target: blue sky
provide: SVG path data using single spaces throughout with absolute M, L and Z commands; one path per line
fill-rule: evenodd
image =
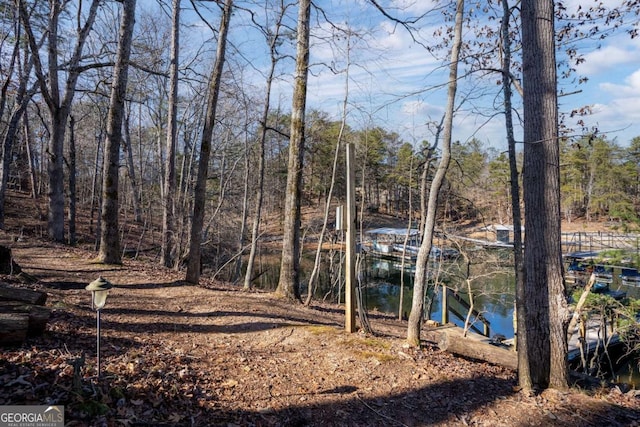
M 578 98 L 583 102 L 593 106 L 593 115 L 587 119 L 592 123 L 597 123 L 604 132 L 609 131 L 610 138 L 615 137 L 620 144 L 627 144 L 634 136 L 640 136 L 640 40 L 631 40 L 627 35 L 620 35 L 607 40 L 605 45 L 587 54 L 585 63 L 577 70 L 591 79 Z
M 412 36 L 426 44 L 432 44 L 434 30 L 443 24 L 440 12 L 428 13 L 413 36 L 403 28 L 390 22 L 365 0 L 319 0 L 315 3 L 323 8 L 330 19 L 344 28 L 348 27 L 362 36 L 351 38 L 348 123 L 354 128 L 376 125 L 399 133 L 408 143 L 433 139 L 432 128 L 427 123 L 440 121 L 444 110 L 448 69 L 443 66 L 444 61 L 433 56 L 415 42 Z M 562 87 L 569 91 L 580 89 L 579 93 L 559 98 L 561 112 L 591 105 L 592 115 L 583 118 L 587 126 L 595 126 L 610 139 L 624 146 L 635 136 L 640 136 L 640 41 L 622 33 L 600 41 L 584 41 L 579 45 L 586 61 L 577 68 L 577 75 L 588 78 L 587 83 L 576 87 Z M 314 26 L 311 55 L 312 71 L 309 77 L 308 107 L 328 112 L 334 119 L 340 120 L 345 95 L 346 37 L 333 46 L 321 40 L 331 32 L 330 28 L 321 18 L 316 22 L 314 12 L 314 23 L 321 22 L 320 27 Z M 497 149 L 505 149 L 503 116 L 496 113 L 495 104 L 500 102 L 495 77 L 479 83 L 478 79 L 468 79 L 461 83 L 459 95 L 471 94 L 474 98 L 463 104 L 454 121 L 453 139 L 463 141 L 473 137 Z M 258 69 L 264 67 L 266 47 L 259 34 L 251 30 L 245 17 L 237 12 L 232 23 L 231 41 L 244 48 L 244 59 Z M 433 2 L 425 0 L 378 0 L 392 14 L 400 18 L 420 16 L 433 8 Z M 288 110 L 290 105 L 292 59 L 282 66 L 285 73 L 275 87 L 273 102 Z M 248 77 L 258 87 L 264 84 L 261 75 L 248 71 Z M 320 63 L 331 64 L 344 72 L 334 73 Z M 570 8 L 586 1 L 571 0 L 565 2 Z M 614 5 L 621 0 L 603 0 L 605 4 Z M 294 7 L 291 19 L 295 19 L 298 10 Z M 520 105 L 519 95 L 515 94 L 515 104 Z M 464 37 L 473 38 L 469 30 Z M 483 114 L 477 114 L 477 108 L 483 109 Z

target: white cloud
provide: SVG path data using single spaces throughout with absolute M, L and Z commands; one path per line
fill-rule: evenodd
M 640 91 L 640 70 L 637 70 L 629 76 L 626 80 L 630 87 L 634 89 L 636 91 Z
M 604 82 L 599 85 L 600 89 L 617 98 L 625 98 L 637 96 L 640 96 L 640 68 L 622 80 L 627 84 L 623 84 L 608 82 Z
M 399 49 L 403 49 L 410 45 L 407 33 L 391 23 L 384 21 L 380 26 L 382 38 L 377 40 L 377 47 L 384 50 Z
M 415 100 L 417 101 L 410 101 L 403 103 L 402 108 L 402 112 L 407 115 L 426 115 L 426 111 L 428 110 L 429 106 L 422 101 Z
M 640 96 L 615 99 L 605 104 L 595 104 L 593 107 L 593 114 L 585 118 L 585 122 L 591 126 L 595 126 L 611 140 L 615 139 L 622 144 L 626 144 L 633 138 L 640 135 Z
M 618 37 L 609 41 L 605 46 L 588 53 L 584 55 L 585 61 L 577 67 L 578 73 L 587 76 L 595 75 L 619 68 L 620 66 L 636 64 L 640 64 L 640 40 L 630 39 L 625 36 L 623 37 Z

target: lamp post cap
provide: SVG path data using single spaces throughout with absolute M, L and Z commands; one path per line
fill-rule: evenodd
M 86 290 L 91 291 L 105 291 L 110 289 L 113 288 L 113 284 L 112 284 L 107 280 L 102 277 L 99 277 L 99 278 L 95 280 L 85 287 Z

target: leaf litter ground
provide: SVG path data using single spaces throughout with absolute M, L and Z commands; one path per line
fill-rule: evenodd
M 4 281 L 48 292 L 52 316 L 44 336 L 27 340 L 21 347 L 2 349 L 0 360 L 0 404 L 64 404 L 67 425 L 184 426 L 414 426 L 425 425 L 534 426 L 640 425 L 640 395 L 634 391 L 622 392 L 619 388 L 603 387 L 595 391 L 548 391 L 532 397 L 518 391 L 515 372 L 487 364 L 467 360 L 442 352 L 431 342 L 416 350 L 403 345 L 406 324 L 375 312 L 369 316 L 376 335 L 350 334 L 343 332 L 343 312 L 339 306 L 322 304 L 306 307 L 277 298 L 266 292 L 243 292 L 231 285 L 203 280 L 199 287 L 181 282 L 182 274 L 143 261 L 125 260 L 123 266 L 106 266 L 93 263 L 91 252 L 36 240 L 8 242 L 16 260 L 28 274 L 39 280 L 26 285 L 15 276 L 5 276 Z M 84 285 L 102 275 L 115 285 L 102 312 L 101 378 L 96 380 L 96 316 Z

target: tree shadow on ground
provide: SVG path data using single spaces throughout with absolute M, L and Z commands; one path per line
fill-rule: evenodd
M 344 308 L 338 307 L 330 307 L 318 305 L 313 303 L 309 305 L 309 308 L 313 309 L 319 312 L 334 314 L 344 314 Z M 367 310 L 367 316 L 373 319 L 394 320 L 398 317 L 394 314 L 382 313 L 382 312 Z
M 469 377 L 452 380 L 443 379 L 439 382 L 421 386 L 418 379 L 414 388 L 375 396 L 366 396 L 366 384 L 344 383 L 326 388 L 319 386 L 310 391 L 297 391 L 296 386 L 286 390 L 286 384 L 276 384 L 277 391 L 266 377 L 259 398 L 251 401 L 243 400 L 240 388 L 229 395 L 215 375 L 199 377 L 197 382 L 175 378 L 166 381 L 173 387 L 162 387 L 148 369 L 141 371 L 106 372 L 100 383 L 91 383 L 87 377 L 83 379 L 84 389 L 93 391 L 81 398 L 71 392 L 73 377 L 57 360 L 53 365 L 45 358 L 51 350 L 46 340 L 38 340 L 40 350 L 31 357 L 8 361 L 0 358 L 0 369 L 4 376 L 2 404 L 43 404 L 54 399 L 55 403 L 65 405 L 67 423 L 93 425 L 166 426 L 219 426 L 238 425 L 271 426 L 404 426 L 485 424 L 494 419 L 492 404 L 507 401 L 515 410 L 500 420 L 502 425 L 525 426 L 533 425 L 566 426 L 636 425 L 640 411 L 602 402 L 601 406 L 587 410 L 557 407 L 552 414 L 546 408 L 524 403 L 520 411 L 514 380 L 470 372 Z M 93 401 L 105 403 L 106 415 L 91 415 L 79 410 Z M 93 369 L 92 353 L 87 353 L 87 369 Z M 68 339 L 62 334 L 51 337 L 52 343 Z M 109 400 L 115 393 L 124 393 L 118 402 Z M 190 363 L 189 358 L 182 358 L 180 369 Z M 120 345 L 129 346 L 133 343 L 116 341 Z M 25 378 L 24 372 L 36 372 Z M 374 381 L 390 381 L 385 378 L 378 378 Z M 505 409 L 496 409 L 501 415 Z M 78 354 L 72 346 L 71 353 Z M 184 387 L 189 393 L 181 393 Z
M 72 354 L 80 354 L 84 352 L 95 356 L 97 336 L 97 318 L 95 311 L 87 309 L 83 313 L 74 314 L 60 310 L 54 311 L 48 323 L 47 330 L 40 336 L 26 341 L 24 346 L 37 345 L 40 350 L 54 351 L 58 350 Z M 140 344 L 135 340 L 109 334 L 109 330 L 105 330 L 105 322 L 101 320 L 101 342 L 103 350 L 112 349 L 126 349 L 137 348 Z M 66 327 L 58 327 L 58 323 L 70 325 Z
M 278 328 L 302 326 L 299 324 L 292 324 L 280 322 L 249 322 L 224 325 L 212 324 L 184 324 L 164 322 L 133 323 L 105 321 L 103 327 L 105 331 L 111 330 L 116 331 L 146 333 L 160 333 L 164 332 L 181 333 L 197 333 L 204 334 L 208 333 L 231 334 L 249 333 L 275 329 Z
M 113 284 L 113 289 L 122 289 L 139 290 L 156 289 L 178 287 L 186 285 L 181 281 L 173 281 L 175 282 L 159 283 L 145 283 L 128 285 L 130 284 Z M 41 283 L 50 288 L 58 290 L 84 290 L 89 283 L 89 281 L 78 281 L 54 280 L 52 281 L 45 281 Z M 55 270 L 61 272 L 63 270 Z
M 84 290 L 89 283 L 84 281 L 80 282 L 70 281 L 53 281 L 44 283 L 46 286 L 53 289 L 66 291 L 71 290 Z
M 82 314 L 58 313 L 59 320 L 70 327 L 65 330 L 48 332 L 46 336 L 26 343 L 24 347 L 32 356 L 0 359 L 1 384 L 3 404 L 43 404 L 53 397 L 67 409 L 66 422 L 114 425 L 121 423 L 142 426 L 199 426 L 222 425 L 287 426 L 417 426 L 437 424 L 458 425 L 483 424 L 483 415 L 493 412 L 492 405 L 507 400 L 517 418 L 504 417 L 501 424 L 518 426 L 533 425 L 557 426 L 636 425 L 640 412 L 602 401 L 599 407 L 587 411 L 570 406 L 566 410 L 561 403 L 550 414 L 548 407 L 527 403 L 521 405 L 515 390 L 515 381 L 473 371 L 465 378 L 432 380 L 426 386 L 420 378 L 414 378 L 414 388 L 375 396 L 366 394 L 367 383 L 350 383 L 347 376 L 325 388 L 320 384 L 308 384 L 306 391 L 285 382 L 274 382 L 266 375 L 254 400 L 242 399 L 242 384 L 226 390 L 218 373 L 192 369 L 198 377 L 167 377 L 166 373 L 154 373 L 151 361 L 141 371 L 124 369 L 110 374 L 100 385 L 102 395 L 84 396 L 82 402 L 93 399 L 99 402 L 117 390 L 122 394 L 122 406 L 115 400 L 106 405 L 108 411 L 105 417 L 91 416 L 78 410 L 79 399 L 70 393 L 72 375 L 65 372 L 65 366 L 55 354 L 63 349 L 73 356 L 86 350 L 88 358 L 95 357 L 94 318 L 86 308 Z M 160 353 L 154 340 L 144 343 L 112 335 L 111 325 L 105 325 L 102 352 L 105 367 L 119 363 L 126 367 L 135 361 L 131 355 L 138 352 L 142 358 L 155 358 L 174 369 L 188 368 L 196 361 L 186 356 L 176 359 L 174 352 Z M 286 323 L 258 322 L 259 330 L 292 325 Z M 381 377 L 373 378 L 369 381 L 385 381 L 393 391 L 392 379 Z M 238 312 L 217 312 L 227 316 L 257 315 Z M 154 322 L 144 323 L 140 332 L 149 331 Z M 159 326 L 160 330 L 176 326 L 168 323 Z M 41 365 L 33 364 L 38 357 L 43 357 Z M 94 362 L 87 358 L 87 367 L 92 368 Z M 243 323 L 232 328 L 251 327 Z M 489 415 L 487 419 L 495 421 L 495 415 Z M 124 324 L 117 327 L 128 328 L 132 325 Z M 505 409 L 496 409 L 502 415 Z
M 204 313 L 172 312 L 159 310 L 123 309 L 112 309 L 104 312 L 102 317 L 104 330 L 139 332 L 179 332 L 202 333 L 222 333 L 226 334 L 255 332 L 284 327 L 317 326 L 340 326 L 336 323 L 331 321 L 311 320 L 302 317 L 273 315 L 266 313 L 247 313 L 239 311 L 216 311 Z M 244 317 L 254 319 L 246 322 L 231 322 L 224 324 L 205 322 L 199 319 L 232 318 L 239 318 Z M 113 320 L 117 315 L 130 316 L 149 316 L 149 322 L 128 322 Z M 192 319 L 186 323 L 159 321 L 153 317 L 167 317 L 186 318 Z M 258 321 L 257 318 L 271 319 L 274 321 Z
M 114 288 L 130 290 L 148 290 L 155 289 L 170 288 L 186 286 L 194 286 L 184 281 L 172 281 L 174 282 L 158 283 L 145 283 L 123 284 L 114 284 Z
M 47 283 L 48 279 L 62 275 L 66 277 L 71 273 L 89 273 L 98 275 L 102 273 L 114 272 L 118 272 L 122 271 L 124 267 L 118 266 L 119 267 L 107 266 L 96 268 L 81 268 L 69 270 L 70 269 L 60 269 L 45 267 L 30 266 L 28 265 L 24 266 L 20 265 L 22 269 L 37 277 L 44 282 Z
M 358 425 L 377 426 L 445 424 L 454 425 L 473 424 L 474 420 L 469 414 L 474 413 L 480 417 L 494 403 L 508 398 L 512 407 L 518 407 L 519 399 L 514 394 L 514 380 L 485 375 L 475 371 L 467 378 L 451 380 L 444 378 L 439 382 L 421 386 L 421 379 L 415 379 L 415 388 L 374 397 L 367 396 L 364 384 L 335 381 L 329 388 L 300 392 L 293 386 L 272 393 L 269 377 L 260 385 L 263 389 L 256 400 L 238 403 L 235 399 L 242 399 L 240 387 L 230 395 L 220 394 L 221 380 L 215 373 L 207 373 L 189 385 L 189 394 L 171 394 L 168 389 L 161 389 L 146 377 L 142 378 L 123 372 L 105 383 L 105 394 L 109 393 L 108 387 L 118 387 L 125 390 L 128 384 L 136 383 L 135 394 L 125 397 L 139 403 L 127 405 L 134 415 L 126 420 L 128 425 L 292 425 Z M 250 311 L 211 311 L 203 313 L 121 308 L 108 304 L 103 314 L 103 345 L 106 364 L 108 356 L 119 356 L 125 360 L 127 350 L 145 345 L 145 353 L 155 353 L 153 339 L 146 345 L 132 339 L 120 339 L 120 332 L 139 332 L 135 336 L 144 339 L 152 332 L 237 333 L 307 325 L 336 325 L 335 322 L 324 323 L 297 316 L 292 312 L 282 315 Z M 597 410 L 553 418 L 558 414 L 548 415 L 544 407 L 524 405 L 524 409 L 533 411 L 530 416 L 501 420 L 504 425 L 633 425 L 640 417 L 640 412 L 604 402 Z M 53 338 L 52 341 L 69 343 L 69 349 L 74 353 L 85 347 L 93 348 L 94 337 L 91 333 L 95 320 L 87 303 L 75 317 L 72 329 Z M 243 319 L 251 317 L 256 321 L 219 325 L 206 323 L 212 317 Z M 116 424 L 121 418 L 114 402 L 107 416 L 108 424 Z M 140 323 L 130 323 L 123 321 L 129 316 L 149 317 Z M 68 420 L 87 421 L 87 416 L 70 412 Z M 189 359 L 183 358 L 176 362 L 170 353 L 166 363 L 185 365 Z M 56 342 L 40 345 L 39 351 L 55 348 Z M 196 324 L 191 323 L 175 324 L 181 320 L 197 320 Z M 89 419 L 91 425 L 102 423 L 98 418 Z M 385 378 L 372 378 L 371 381 L 392 381 Z M 177 386 L 185 385 L 185 381 L 175 379 Z M 129 295 L 120 295 L 119 298 L 136 298 Z M 580 421 L 573 424 L 567 423 L 567 419 Z M 159 397 L 164 404 L 157 405 Z M 10 395 L 11 389 L 3 388 Z M 17 364 L 13 369 L 20 370 Z
M 268 383 L 264 384 L 264 399 L 248 403 L 257 408 L 252 410 L 237 410 L 220 407 L 220 402 L 210 402 L 203 411 L 202 399 L 198 411 L 183 414 L 183 419 L 168 421 L 171 408 L 157 407 L 152 411 L 145 404 L 138 408 L 130 425 L 137 426 L 180 425 L 204 426 L 215 425 L 298 426 L 419 426 L 439 424 L 458 425 L 483 424 L 482 415 L 491 412 L 491 403 L 513 398 L 515 406 L 517 402 L 514 381 L 478 375 L 471 378 L 450 380 L 406 391 L 373 397 L 362 397 L 362 385 L 348 384 L 314 392 L 272 395 Z M 502 425 L 519 426 L 539 425 L 552 426 L 568 426 L 632 425 L 640 417 L 640 412 L 613 405 L 603 405 L 599 410 L 574 414 L 560 408 L 555 415 L 543 409 L 515 411 L 515 417 L 506 416 L 502 421 Z M 321 398 L 322 403 L 286 405 L 292 397 L 297 401 L 311 400 L 312 396 Z M 154 394 L 155 390 L 139 390 L 140 393 Z M 490 414 L 486 420 L 496 420 Z M 567 423 L 567 419 L 574 419 L 575 423 Z M 191 399 L 198 402 L 197 395 Z

